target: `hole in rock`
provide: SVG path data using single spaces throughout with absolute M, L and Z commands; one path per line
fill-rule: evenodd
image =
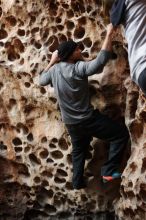
M 130 208 L 125 208 L 123 211 L 125 215 L 133 217 L 135 216 L 135 212 Z
M 60 44 L 62 41 L 66 41 L 67 39 L 67 38 L 64 34 L 60 34 L 59 32 L 58 37 Z
M 18 27 L 23 26 L 24 26 L 24 21 L 23 21 L 19 18 L 18 17 L 17 24 L 18 22 Z
M 46 93 L 46 89 L 42 87 L 41 86 L 40 91 L 43 95 L 44 94 Z
M 1 142 L 0 143 L 0 150 L 7 150 L 7 146 L 5 145 Z
M 61 23 L 61 21 L 62 21 L 60 17 L 56 17 L 56 23 Z
M 144 173 L 146 169 L 146 158 L 143 158 L 142 163 L 141 172 Z
M 59 42 L 58 43 L 58 38 L 56 37 L 53 38 L 53 43 L 50 45 L 49 50 L 50 52 L 54 52 L 58 46 Z
M 86 24 L 86 17 L 82 17 L 78 19 L 78 21 L 80 25 L 81 26 Z
M 29 14 L 30 16 L 30 20 L 29 25 L 31 26 L 36 20 L 38 18 L 31 13 Z
M 49 182 L 47 180 L 43 180 L 41 185 L 44 187 L 49 186 Z
M 49 154 L 47 149 L 43 149 L 40 153 L 41 154 L 39 154 L 42 159 L 46 159 L 47 158 Z
M 62 31 L 64 28 L 64 26 L 62 25 L 57 25 L 57 29 L 60 31 Z
M 61 151 L 56 150 L 56 151 L 51 152 L 52 157 L 55 159 L 59 159 L 63 158 L 63 155 Z
M 6 17 L 6 21 L 12 26 L 15 26 L 17 23 L 17 21 L 15 17 L 11 15 L 11 16 Z
M 56 183 L 61 184 L 66 182 L 66 179 L 64 178 L 55 177 L 54 180 Z
M 8 100 L 10 101 L 9 102 L 10 106 L 12 106 L 16 105 L 16 100 L 12 98 Z
M 88 52 L 84 52 L 82 53 L 83 57 L 88 58 L 89 56 Z
M 4 29 L 6 26 L 3 22 L 1 25 L 1 29 Z
M 27 102 L 27 98 L 23 96 L 22 95 L 21 100 L 25 105 Z
M 53 149 L 54 148 L 56 148 L 56 145 L 52 143 L 51 144 L 50 142 L 49 147 Z
M 133 161 L 130 165 L 130 167 L 133 173 L 134 172 L 135 172 L 137 168 L 137 166 Z
M 34 46 L 38 49 L 40 49 L 42 47 L 41 43 L 37 42 L 34 42 Z
M 94 43 L 91 49 L 91 53 L 97 52 L 96 53 L 100 50 L 100 43 L 101 42 L 98 41 L 94 42 Z
M 21 77 L 18 73 L 17 75 L 17 78 L 20 79 L 21 79 Z
M 91 47 L 92 46 L 92 42 L 90 38 L 85 38 L 83 41 L 84 45 L 87 47 Z
M 24 175 L 28 177 L 30 176 L 30 174 L 27 166 L 23 164 L 20 164 L 18 168 L 19 170 L 18 169 L 18 174 Z
M 17 137 L 13 139 L 12 142 L 15 146 L 22 145 L 22 140 L 21 142 L 20 138 Z
M 45 61 L 47 59 L 45 55 L 42 57 L 42 61 Z
M 43 31 L 42 29 L 42 37 L 43 41 L 47 40 L 47 39 L 49 36 L 49 28 L 47 28 Z
M 23 134 L 27 134 L 29 130 L 28 129 L 23 123 L 19 123 L 15 126 L 19 129 L 22 129 L 23 133 Z
M 25 30 L 21 29 L 18 29 L 17 34 L 20 36 L 25 36 Z
M 34 182 L 38 184 L 39 182 L 40 184 L 41 179 L 40 181 L 40 177 L 36 176 L 35 178 L 34 176 Z
M 1 17 L 3 12 L 1 6 L 0 9 L 0 17 Z
M 28 88 L 32 85 L 28 82 L 25 82 L 24 84 L 26 88 Z
M 15 147 L 15 152 L 19 153 L 20 152 L 22 151 L 22 147 Z
M 29 158 L 31 162 L 39 165 L 41 164 L 40 158 L 39 160 L 32 152 L 30 155 L 29 153 Z
M 131 181 L 128 183 L 128 187 L 132 188 L 133 187 L 133 183 Z
M 68 150 L 68 145 L 65 139 L 64 138 L 60 138 L 58 143 L 59 147 L 63 150 Z
M 43 138 L 42 136 L 41 143 L 46 143 L 47 141 L 47 137 L 45 135 Z
M 93 11 L 91 14 L 92 17 L 96 17 L 97 13 L 97 11 Z
M 54 160 L 50 158 L 48 158 L 46 162 L 49 163 L 54 163 Z
M 49 97 L 49 99 L 54 105 L 57 101 L 57 99 L 53 97 Z
M 41 204 L 39 204 L 36 200 L 33 205 L 33 207 L 36 211 L 37 210 L 42 208 Z M 28 206 L 28 203 L 27 204 Z
M 20 65 L 23 65 L 24 63 L 24 59 L 23 57 L 20 61 Z
M 69 204 L 73 207 L 73 201 L 69 199 L 67 199 L 68 204 Z M 74 212 L 75 211 L 74 208 L 72 208 L 71 211 Z M 72 188 L 67 189 L 70 190 L 72 190 Z
M 4 45 L 4 43 L 2 42 L 0 42 L 0 47 L 3 47 Z M 0 63 L 4 63 L 6 61 L 1 61 Z M 5 54 L 5 51 L 3 51 L 3 54 Z
M 47 191 L 47 196 L 50 198 L 52 198 L 54 194 L 53 189 L 52 191 L 51 189 Z
M 56 206 L 57 208 L 61 206 L 62 204 L 61 198 L 59 198 L 60 196 L 59 197 L 55 196 L 54 199 L 55 208 Z
M 139 195 L 146 204 L 146 192 L 145 188 L 146 188 L 144 183 L 140 184 L 140 190 Z
M 128 198 L 132 198 L 135 197 L 134 192 L 132 191 L 127 191 L 126 194 Z
M 49 12 L 53 19 L 54 16 L 57 16 L 58 7 L 58 3 L 56 1 L 52 1 L 48 4 L 50 4 L 49 11 Z
M 53 177 L 53 173 L 52 175 L 51 171 L 45 170 L 40 174 L 43 176 L 47 176 L 45 177 L 52 178 Z
M 38 193 L 36 200 L 39 204 L 44 204 L 45 200 L 49 197 L 50 199 L 50 194 L 48 190 L 41 186 Z
M 75 24 L 71 21 L 68 20 L 66 23 L 67 28 L 68 30 L 72 30 L 75 26 Z
M 30 151 L 31 148 L 28 146 L 24 148 L 24 152 L 26 153 Z
M 65 173 L 65 171 L 61 169 L 57 169 L 57 173 L 55 174 L 59 175 L 58 174 L 64 177 L 67 177 L 68 175 L 66 171 Z
M 88 201 L 88 197 L 87 199 L 86 195 L 81 195 L 81 200 L 84 202 Z M 103 201 L 105 200 L 103 199 L 102 199 Z M 101 201 L 101 198 L 100 199 Z M 96 202 L 95 201 L 95 203 L 96 203 Z M 103 204 L 104 206 L 104 203 Z
M 70 164 L 71 166 L 72 162 L 72 158 L 71 154 L 68 154 L 67 156 L 67 160 L 68 164 Z
M 58 167 L 62 167 L 66 166 L 62 163 L 58 165 L 60 166 Z
M 27 140 L 31 142 L 33 141 L 33 134 L 31 133 L 29 133 L 27 137 Z
M 34 34 L 39 31 L 39 27 L 36 27 L 31 30 L 31 34 Z
M 62 5 L 63 8 L 68 9 L 69 7 L 69 5 L 64 3 Z
M 67 17 L 68 19 L 74 17 L 74 13 L 72 9 L 71 9 L 67 11 Z
M 72 37 L 72 33 L 69 31 L 68 30 L 66 34 L 67 34 L 68 39 L 71 39 Z
M 85 48 L 83 42 L 79 42 L 78 44 L 81 51 L 83 51 Z
M 24 113 L 29 114 L 31 112 L 35 109 L 34 105 L 30 104 L 29 104 L 25 106 L 24 109 Z M 27 100 L 27 99 L 26 98 L 26 100 Z
M 1 83 L 0 81 L 0 91 L 2 89 L 3 85 L 2 81 Z
M 85 10 L 83 2 L 80 1 L 80 2 L 71 1 L 71 8 L 73 9 L 74 13 L 77 12 L 77 13 L 81 13 L 81 14 L 85 12 Z
M 17 38 L 13 40 L 13 44 L 15 48 L 16 49 L 21 53 L 23 53 L 25 48 L 24 47 L 24 46 L 20 39 Z
M 51 142 L 57 143 L 58 141 L 58 139 L 57 138 L 53 138 L 52 137 Z
M 9 61 L 13 61 L 20 58 L 20 55 L 13 51 L 8 51 L 8 59 Z
M 4 29 L 0 29 L 0 40 L 5 38 L 9 35 L 7 33 Z
M 54 40 L 53 36 L 50 36 L 47 42 L 50 46 L 52 44 Z
M 5 48 L 9 48 L 11 45 L 11 43 L 10 42 L 6 42 L 5 44 Z

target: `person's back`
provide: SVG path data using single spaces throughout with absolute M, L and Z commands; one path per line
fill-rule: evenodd
M 63 120 L 66 124 L 75 124 L 80 122 L 88 118 L 92 115 L 93 109 L 93 108 L 90 103 L 89 93 L 88 82 L 88 77 L 85 75 L 82 76 L 78 74 L 79 69 L 78 67 L 78 63 L 75 64 L 66 62 L 59 62 L 59 63 L 53 66 L 50 73 L 51 74 L 52 82 L 55 92 L 58 98 L 59 105 L 60 107 Z
M 125 34 L 128 44 L 128 54 L 131 72 L 132 79 L 138 84 L 138 80 L 139 76 L 146 67 L 146 0 L 125 0 L 126 9 L 125 10 L 125 20 L 124 24 L 125 30 Z

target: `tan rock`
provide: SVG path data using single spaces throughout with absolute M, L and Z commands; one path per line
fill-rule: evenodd
M 145 153 L 146 145 L 146 114 L 145 99 L 137 87 L 130 79 L 126 51 L 125 41 L 119 31 L 113 42 L 114 48 L 118 55 L 118 59 L 108 63 L 102 74 L 96 75 L 89 78 L 93 105 L 109 116 L 120 121 L 124 119 L 130 132 L 132 144 L 129 161 L 125 155 L 127 165 L 123 172 L 122 183 L 117 182 L 103 190 L 100 185 L 100 167 L 105 159 L 107 145 L 99 140 L 93 139 L 86 164 L 85 174 L 89 181 L 87 190 L 74 191 L 71 186 L 72 168 L 70 139 L 62 122 L 54 90 L 50 86 L 43 88 L 38 85 L 39 74 L 46 66 L 52 53 L 61 41 L 71 38 L 80 43 L 85 57 L 90 59 L 95 57 L 100 48 L 106 32 L 105 25 L 109 16 L 104 17 L 105 11 L 109 10 L 110 5 L 106 5 L 108 1 L 102 1 L 74 0 L 47 0 L 42 1 L 32 0 L 28 1 L 16 0 L 1 0 L 0 7 L 1 28 L 0 33 L 0 144 L 0 179 L 1 183 L 0 190 L 0 218 L 8 220 L 20 220 L 24 218 L 47 220 L 54 218 L 49 216 L 63 215 L 65 220 L 71 215 L 80 214 L 84 216 L 89 213 L 103 212 L 116 210 L 116 214 L 122 220 L 145 220 L 146 200 L 146 190 L 145 177 L 146 157 Z M 90 213 L 90 219 L 94 219 Z

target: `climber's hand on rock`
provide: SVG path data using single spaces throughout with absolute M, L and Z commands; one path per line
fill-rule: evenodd
M 112 35 L 115 29 L 114 28 L 112 24 L 113 23 L 111 23 L 107 25 L 107 35 L 112 37 Z
M 58 50 L 55 50 L 52 54 L 50 62 L 52 65 L 58 62 L 59 62 L 60 58 L 59 60 L 58 54 Z
M 55 50 L 52 54 L 50 61 L 48 65 L 44 71 L 48 71 L 50 68 L 51 67 L 56 63 L 60 61 L 60 58 L 58 56 L 58 50 Z

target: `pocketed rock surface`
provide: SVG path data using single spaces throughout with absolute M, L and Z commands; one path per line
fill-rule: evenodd
M 122 181 L 117 181 L 103 189 L 100 182 L 100 167 L 106 159 L 108 144 L 98 139 L 93 139 L 87 157 L 85 169 L 85 175 L 88 181 L 88 187 L 84 190 L 76 191 L 72 189 L 71 180 L 72 174 L 71 143 L 70 138 L 61 119 L 60 110 L 52 86 L 39 87 L 39 74 L 45 68 L 49 61 L 52 53 L 60 42 L 71 38 L 79 43 L 85 58 L 90 59 L 96 56 L 100 49 L 106 33 L 105 27 L 108 20 L 108 15 L 105 9 L 107 1 L 83 0 L 40 0 L 8 0 L 0 0 L 0 15 L 1 20 L 0 31 L 0 145 L 0 220 L 35 220 L 64 219 L 71 219 L 73 215 L 78 219 L 92 219 L 95 213 L 115 212 L 120 220 L 145 220 L 146 200 L 146 174 L 145 170 L 146 164 L 146 113 L 145 100 L 138 88 L 130 79 L 129 69 L 127 58 L 126 42 L 119 30 L 113 41 L 114 51 L 118 54 L 118 58 L 109 62 L 101 74 L 89 77 L 92 104 L 103 113 L 120 122 L 125 121 L 131 135 L 131 150 L 127 147 L 124 159 Z

